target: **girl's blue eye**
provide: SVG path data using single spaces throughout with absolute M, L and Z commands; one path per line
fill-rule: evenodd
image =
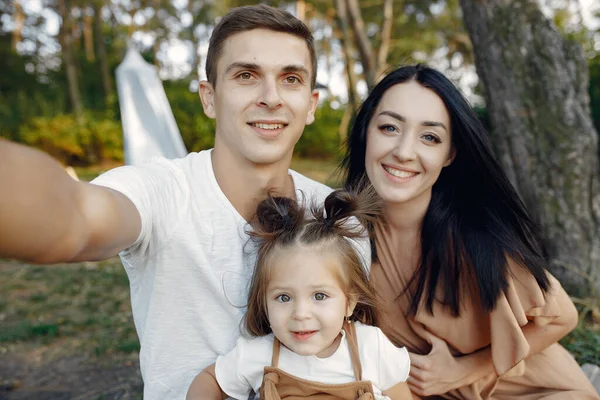
M 291 301 L 291 297 L 289 295 L 283 294 L 278 296 L 277 296 L 276 300 L 280 301 L 278 302 L 283 302 L 283 303 Z
M 315 300 L 320 301 L 325 300 L 328 296 L 326 294 L 322 293 L 316 293 L 314 296 Z

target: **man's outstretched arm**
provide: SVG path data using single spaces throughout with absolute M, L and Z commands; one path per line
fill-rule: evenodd
M 55 160 L 43 152 L 4 140 L 0 140 L 0 257 L 14 258 L 39 263 L 47 263 L 104 259 L 113 256 L 133 243 L 142 229 L 140 215 L 133 203 L 124 195 L 111 189 L 73 180 Z

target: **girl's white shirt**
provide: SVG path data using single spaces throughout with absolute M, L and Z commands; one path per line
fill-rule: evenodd
M 271 334 L 263 337 L 249 338 L 243 337 L 239 338 L 235 348 L 226 355 L 218 357 L 216 363 L 216 376 L 221 389 L 228 395 L 236 399 L 247 399 L 252 390 L 257 394 L 262 383 L 264 367 L 271 365 L 274 336 Z M 410 368 L 410 360 L 406 348 L 394 346 L 379 328 L 355 322 L 359 353 L 362 368 L 363 380 L 371 381 L 377 399 L 385 399 L 381 392 L 407 379 Z M 334 354 L 326 358 L 319 358 L 315 356 L 300 356 L 281 345 L 278 368 L 298 378 L 324 383 L 341 384 L 355 381 L 354 373 L 346 336 L 343 335 L 340 345 Z

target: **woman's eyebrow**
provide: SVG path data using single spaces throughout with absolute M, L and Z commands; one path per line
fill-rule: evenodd
M 387 115 L 402 122 L 406 122 L 406 118 L 396 112 L 390 111 L 385 110 L 385 111 L 380 112 L 379 115 Z
M 448 131 L 447 127 L 442 123 L 441 122 L 431 121 L 424 121 L 420 124 L 423 126 L 441 127 L 442 128 L 447 131 Z
M 379 115 L 387 115 L 402 122 L 406 122 L 406 118 L 399 114 L 395 112 L 387 110 L 380 112 Z M 447 131 L 448 131 L 447 127 L 442 123 L 441 122 L 433 121 L 424 121 L 420 123 L 423 126 L 440 127 Z

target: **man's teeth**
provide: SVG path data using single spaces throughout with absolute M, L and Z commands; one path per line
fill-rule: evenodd
M 265 129 L 269 130 L 280 129 L 284 128 L 284 124 L 274 124 L 256 123 L 252 123 L 252 125 L 261 129 Z
M 414 172 L 409 172 L 392 168 L 386 167 L 382 167 L 389 173 L 394 176 L 396 177 L 403 178 L 409 178 L 414 176 L 418 174 Z

